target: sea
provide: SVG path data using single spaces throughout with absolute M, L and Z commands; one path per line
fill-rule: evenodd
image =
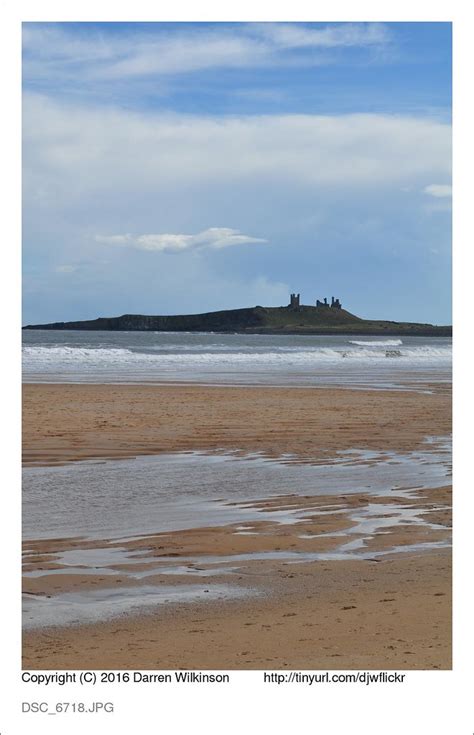
M 203 384 L 340 386 L 356 388 L 425 390 L 429 384 L 449 383 L 451 379 L 452 339 L 444 337 L 390 337 L 287 335 L 255 335 L 183 332 L 132 332 L 23 330 L 23 382 L 112 383 L 183 383 L 198 382 Z

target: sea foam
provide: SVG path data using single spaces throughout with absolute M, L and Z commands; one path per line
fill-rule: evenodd
M 383 385 L 407 383 L 406 374 L 416 374 L 420 380 L 424 371 L 427 380 L 450 379 L 452 351 L 450 338 L 356 339 L 345 336 L 243 335 L 89 332 L 29 332 L 23 334 L 23 368 L 25 381 L 111 382 L 177 380 L 186 381 L 243 383 L 256 382 L 286 384 L 346 384 Z

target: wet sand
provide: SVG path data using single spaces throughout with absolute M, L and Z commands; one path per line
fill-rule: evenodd
M 324 388 L 222 387 L 155 385 L 114 385 L 26 384 L 23 388 L 23 456 L 25 464 L 52 464 L 81 459 L 130 457 L 138 455 L 199 450 L 239 450 L 277 457 L 287 452 L 303 458 L 332 456 L 337 451 L 355 448 L 381 450 L 411 451 L 422 443 L 426 436 L 447 435 L 451 433 L 451 396 L 448 386 L 432 386 L 433 394 L 408 391 L 371 391 Z
M 222 557 L 222 562 L 203 585 L 212 594 L 213 586 L 228 583 L 243 594 L 235 599 L 191 602 L 158 606 L 152 614 L 126 615 L 104 622 L 24 632 L 24 668 L 369 668 L 451 668 L 450 553 L 448 549 L 392 554 L 391 549 L 425 542 L 447 542 L 450 531 L 450 487 L 417 490 L 411 498 L 393 496 L 377 500 L 362 493 L 337 497 L 285 496 L 253 502 L 266 511 L 266 520 L 247 523 L 243 534 L 239 524 L 150 535 L 119 544 L 134 555 L 133 563 L 113 563 L 114 575 L 70 573 L 61 561 L 62 551 L 115 546 L 112 541 L 96 539 L 27 540 L 24 571 L 43 575 L 25 577 L 25 592 L 34 596 L 60 595 L 65 592 L 159 584 L 186 585 L 192 575 L 215 569 L 208 557 Z M 93 457 L 121 457 L 175 451 L 241 450 L 275 457 L 290 453 L 303 462 L 325 458 L 342 449 L 413 450 L 428 436 L 450 434 L 450 396 L 444 389 L 429 394 L 296 388 L 226 388 L 155 386 L 25 385 L 24 390 L 24 463 L 53 465 Z M 399 506 L 409 506 L 426 518 L 426 525 L 399 524 L 367 540 L 372 559 L 291 563 L 287 559 L 241 559 L 237 556 L 269 552 L 331 552 L 351 526 L 349 513 L 370 503 L 392 503 L 394 516 Z M 304 516 L 297 524 L 273 522 L 267 512 L 295 509 Z M 145 578 L 132 577 L 137 570 L 147 571 Z M 164 571 L 175 564 L 175 574 Z
M 258 569 L 242 569 L 242 577 L 250 574 L 262 590 L 262 595 L 237 601 L 200 603 L 161 607 L 156 614 L 145 616 L 126 616 L 102 623 L 24 633 L 23 667 L 35 669 L 172 669 L 176 668 L 195 669 L 449 669 L 451 665 L 451 596 L 450 552 L 391 556 L 380 562 L 368 561 L 328 562 L 291 565 L 260 563 Z

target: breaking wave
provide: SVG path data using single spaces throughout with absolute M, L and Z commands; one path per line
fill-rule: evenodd
M 381 347 L 388 346 L 386 347 L 397 346 L 404 344 L 401 339 L 395 339 L 393 340 L 379 340 L 375 341 L 349 340 L 349 343 L 360 346 L 376 346 Z
M 195 347 L 187 351 L 182 348 L 178 350 L 146 352 L 126 348 L 67 346 L 37 346 L 27 345 L 23 347 L 23 362 L 25 370 L 39 368 L 75 366 L 126 366 L 135 367 L 141 364 L 158 367 L 165 366 L 233 365 L 251 364 L 271 367 L 277 365 L 303 365 L 315 367 L 319 364 L 337 363 L 342 360 L 361 363 L 372 363 L 378 361 L 385 361 L 387 357 L 394 358 L 413 364 L 433 364 L 438 363 L 449 364 L 451 360 L 451 346 L 403 346 L 401 340 L 388 340 L 384 342 L 368 343 L 349 341 L 354 347 L 326 347 L 320 346 L 308 348 L 297 347 L 252 349 L 247 347 L 236 349 L 222 346 L 219 350 L 206 349 L 203 345 L 198 351 Z

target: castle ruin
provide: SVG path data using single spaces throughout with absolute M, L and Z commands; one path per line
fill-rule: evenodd
M 300 306 L 300 294 L 296 294 L 292 293 L 290 296 L 290 302 L 288 306 L 288 308 L 295 309 L 295 310 L 299 308 Z
M 318 299 L 316 302 L 316 307 L 341 309 L 342 305 L 339 299 L 335 299 L 334 297 L 335 296 L 331 297 L 331 304 L 328 303 L 327 298 L 326 299 L 325 297 L 323 302 Z
M 328 299 L 325 297 L 323 301 L 316 299 L 316 308 L 326 308 L 341 309 L 342 305 L 339 299 L 332 296 L 331 299 L 331 303 L 328 303 Z M 300 307 L 300 294 L 291 293 L 290 298 L 290 302 L 287 308 L 294 310 L 298 310 Z

